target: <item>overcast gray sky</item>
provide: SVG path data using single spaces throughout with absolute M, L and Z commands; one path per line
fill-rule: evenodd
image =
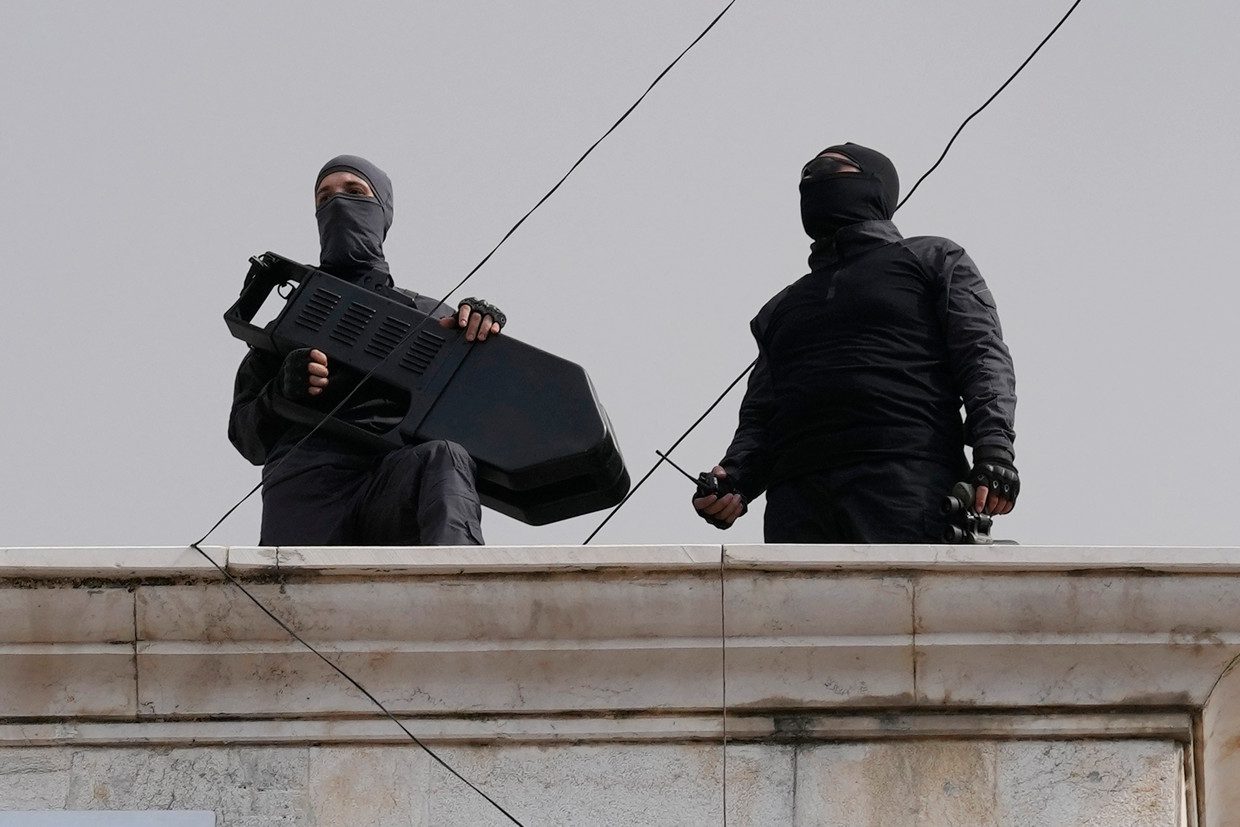
M 194 541 L 259 478 L 225 439 L 233 373 L 244 352 L 220 318 L 239 290 L 249 256 L 269 249 L 305 261 L 318 260 L 311 188 L 320 163 L 339 152 L 362 154 L 388 170 L 396 187 L 396 218 L 386 249 L 398 284 L 438 296 L 455 284 L 720 9 L 724 0 L 661 2 L 366 3 L 347 10 L 331 3 L 9 3 L 0 6 L 0 152 L 3 156 L 0 453 L 0 545 L 174 545 Z M 1221 0 L 1180 4 L 1087 0 L 1013 85 L 965 131 L 945 162 L 897 216 L 903 233 L 948 235 L 969 249 L 995 293 L 1018 371 L 1018 460 L 1024 487 L 1018 508 L 995 531 L 1031 544 L 1237 544 L 1240 522 L 1233 499 L 1239 458 L 1235 232 L 1240 213 L 1238 4 Z M 892 156 L 907 187 L 932 163 L 959 122 L 998 86 L 1068 8 L 1066 2 L 810 2 L 742 0 L 464 290 L 500 303 L 511 320 L 506 333 L 585 365 L 606 405 L 635 480 L 756 353 L 746 322 L 767 298 L 807 271 L 795 189 L 801 164 L 826 145 L 852 139 Z M 760 542 L 756 511 L 723 534 L 692 515 L 687 481 L 662 469 L 595 540 L 608 543 Z M 534 529 L 488 511 L 483 525 L 490 544 L 580 543 L 602 514 Z M 714 464 L 735 428 L 737 392 L 675 454 L 694 470 Z M 258 496 L 212 536 L 212 544 L 252 544 L 257 539 Z

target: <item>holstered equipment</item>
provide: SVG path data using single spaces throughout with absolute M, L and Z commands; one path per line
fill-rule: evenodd
M 970 544 L 989 545 L 995 543 L 990 533 L 994 519 L 989 515 L 977 513 L 974 509 L 975 489 L 971 484 L 964 482 L 957 482 L 943 501 L 941 507 L 942 512 L 948 519 L 948 524 L 944 530 L 942 540 L 949 544 Z
M 415 307 L 407 294 L 378 282 L 367 288 L 269 252 L 253 259 L 239 298 L 224 315 L 232 335 L 256 348 L 282 356 L 297 348 L 316 348 L 328 355 L 329 368 L 341 364 L 363 375 L 375 371 L 362 390 L 408 404 L 402 420 L 381 433 L 331 416 L 321 429 L 364 446 L 396 446 L 446 439 L 462 445 L 478 464 L 477 490 L 484 505 L 528 524 L 541 525 L 616 505 L 629 490 L 630 481 L 609 420 L 583 367 L 505 335 L 479 343 L 466 342 L 464 330 L 441 328 L 437 321 Z M 313 427 L 323 419 L 324 412 L 275 395 L 276 412 L 294 422 Z M 276 286 L 293 286 L 281 312 L 262 328 L 251 322 Z

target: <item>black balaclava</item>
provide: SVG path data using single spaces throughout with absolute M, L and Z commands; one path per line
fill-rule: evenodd
M 828 242 L 841 227 L 869 220 L 890 220 L 898 203 L 899 183 L 895 167 L 887 157 L 877 151 L 851 143 L 826 148 L 823 152 L 836 152 L 850 159 L 861 173 L 838 172 L 838 160 L 817 156 L 804 166 L 800 183 L 802 221 L 806 233 L 816 241 Z
M 354 281 L 373 270 L 389 273 L 382 246 L 393 219 L 393 192 L 391 182 L 387 174 L 367 160 L 357 156 L 341 155 L 329 160 L 319 172 L 315 182 L 315 190 L 325 176 L 337 171 L 350 172 L 366 180 L 375 194 L 376 198 L 345 194 L 335 195 L 316 210 L 321 248 L 321 267 L 334 275 Z

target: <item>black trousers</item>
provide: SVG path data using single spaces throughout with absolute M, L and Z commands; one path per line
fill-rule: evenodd
M 947 521 L 940 511 L 940 504 L 955 482 L 964 479 L 968 469 L 962 457 L 958 466 L 917 459 L 887 459 L 857 463 L 817 472 L 778 483 L 768 490 L 764 524 L 764 536 L 767 543 L 939 543 Z
M 261 545 L 482 545 L 481 508 L 475 484 L 476 466 L 462 446 L 445 441 L 434 441 L 391 451 L 376 458 L 373 463 L 348 462 L 311 464 L 264 476 Z

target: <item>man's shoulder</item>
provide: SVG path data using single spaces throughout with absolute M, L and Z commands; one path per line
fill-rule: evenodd
M 963 247 L 951 239 L 939 236 L 924 235 L 904 238 L 898 243 L 916 254 L 936 254 L 944 252 L 950 252 L 963 251 Z
M 421 312 L 429 315 L 433 314 L 443 306 L 440 301 L 410 289 L 393 284 L 386 288 L 389 297 L 393 298 L 414 308 Z
M 751 331 L 756 338 L 761 339 L 764 331 L 768 326 L 779 305 L 783 302 L 793 288 L 806 277 L 803 277 L 796 282 L 785 287 L 765 303 L 751 321 L 750 326 Z
M 948 264 L 950 259 L 957 258 L 965 252 L 963 247 L 949 238 L 938 236 L 923 235 L 904 238 L 897 243 L 921 263 L 931 273 L 937 273 L 943 270 Z
M 776 294 L 769 299 L 760 309 L 756 315 L 755 319 L 767 317 L 783 302 L 788 295 L 804 278 L 804 277 L 786 286 Z

